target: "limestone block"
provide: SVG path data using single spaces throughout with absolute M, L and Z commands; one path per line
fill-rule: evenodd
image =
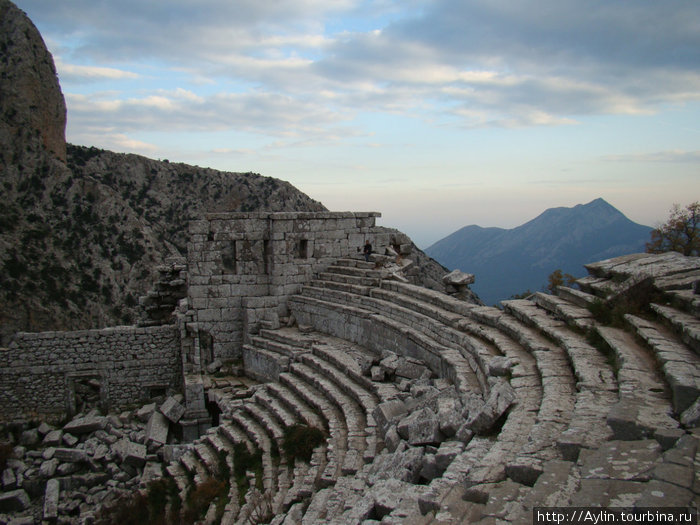
M 462 410 L 462 406 L 458 398 L 447 396 L 438 396 L 436 401 L 437 405 L 437 414 L 440 430 L 444 435 L 449 437 L 454 436 L 465 421 L 461 414 Z
M 143 422 L 147 422 L 150 418 L 152 414 L 156 409 L 156 403 L 150 403 L 143 406 L 136 412 L 136 416 L 139 420 Z
M 64 432 L 72 434 L 79 434 L 77 435 L 93 432 L 100 429 L 104 429 L 106 425 L 106 418 L 102 416 L 85 416 L 83 417 L 75 418 L 63 427 Z
M 59 488 L 60 488 L 58 479 L 49 479 L 47 482 L 44 496 L 43 515 L 43 519 L 48 520 L 52 520 L 57 518 L 58 514 Z
M 392 420 L 405 413 L 408 409 L 404 402 L 398 399 L 394 399 L 378 404 L 373 411 L 372 415 L 379 429 L 384 433 L 385 433 Z
M 409 379 L 419 379 L 429 372 L 428 368 L 414 359 L 407 358 L 405 359 L 399 359 L 398 363 L 395 369 L 395 375 L 401 377 Z
M 515 401 L 517 396 L 508 382 L 499 382 L 494 385 L 491 390 L 487 399 L 479 411 L 473 411 L 469 413 L 469 419 L 467 423 L 470 429 L 477 434 L 482 434 L 488 432 L 493 426 L 506 412 Z
M 75 463 L 86 462 L 88 458 L 87 453 L 83 450 L 79 449 L 65 448 L 57 448 L 54 453 L 54 458 L 62 462 L 71 463 Z
M 3 490 L 7 491 L 17 488 L 17 479 L 13 469 L 8 467 L 2 473 L 1 479 L 2 485 Z
M 42 442 L 44 446 L 51 447 L 60 445 L 62 438 L 64 432 L 60 429 L 56 430 L 52 430 L 46 433 Z
M 125 438 L 123 438 L 113 445 L 112 448 L 113 452 L 118 456 L 123 464 L 137 468 L 143 467 L 146 461 L 147 450 L 145 445 L 133 442 Z
M 409 444 L 414 446 L 440 443 L 444 439 L 440 431 L 438 416 L 433 411 L 426 407 L 414 412 L 400 422 L 397 427 L 397 431 L 401 437 L 407 440 Z
M 32 447 L 36 445 L 40 442 L 40 437 L 39 433 L 37 429 L 29 429 L 22 432 L 19 437 L 19 444 L 23 446 Z
M 456 287 L 472 284 L 475 282 L 475 278 L 473 274 L 465 273 L 458 269 L 456 269 L 451 272 L 447 274 L 443 277 L 443 283 L 447 285 L 458 286 Z
M 163 444 L 167 443 L 169 428 L 169 421 L 161 412 L 153 412 L 148 422 L 146 429 L 146 441 L 149 443 Z
M 56 471 L 59 464 L 59 460 L 55 457 L 51 459 L 43 462 L 42 463 L 39 469 L 39 475 L 43 478 L 49 478 L 53 477 Z
M 167 418 L 174 423 L 178 422 L 185 412 L 185 407 L 176 401 L 173 397 L 168 397 L 165 401 L 160 407 L 160 412 Z
M 12 491 L 0 493 L 0 512 L 13 512 L 25 510 L 30 504 L 30 499 L 26 492 L 22 489 L 18 489 Z

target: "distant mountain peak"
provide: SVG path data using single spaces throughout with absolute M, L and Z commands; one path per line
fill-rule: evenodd
M 573 275 L 584 275 L 583 265 L 592 261 L 643 251 L 651 228 L 634 223 L 621 212 L 601 197 L 588 202 L 570 207 L 549 208 L 533 219 L 513 229 L 465 227 L 437 242 L 427 249 L 426 253 L 451 270 L 459 269 L 476 275 L 476 283 L 471 287 L 486 304 L 491 304 L 527 290 L 538 291 L 546 284 L 547 276 L 557 269 Z

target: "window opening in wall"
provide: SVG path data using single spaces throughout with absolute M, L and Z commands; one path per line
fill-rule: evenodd
M 166 386 L 152 386 L 148 388 L 148 395 L 150 399 L 165 398 L 167 390 Z
M 69 410 L 72 414 L 89 411 L 94 408 L 98 408 L 103 409 L 102 388 L 102 383 L 99 376 L 80 376 L 69 379 Z
M 237 273 L 237 248 L 236 241 L 231 241 L 228 245 L 223 248 L 221 253 L 222 263 L 224 269 L 231 273 Z
M 308 240 L 304 239 L 303 239 L 299 241 L 299 250 L 298 257 L 304 259 L 308 258 Z

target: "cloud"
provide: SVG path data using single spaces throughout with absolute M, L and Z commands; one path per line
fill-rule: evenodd
M 398 113 L 453 127 L 510 127 L 571 125 L 586 115 L 650 114 L 667 104 L 700 100 L 700 35 L 695 24 L 700 17 L 700 4 L 695 0 L 680 0 L 671 8 L 654 0 L 627 2 L 560 0 L 448 0 L 368 3 L 363 1 L 279 0 L 275 2 L 210 0 L 169 3 L 128 0 L 118 2 L 18 0 L 18 4 L 45 27 L 53 41 L 61 41 L 61 80 L 78 83 L 98 79 L 136 79 L 133 64 L 157 68 L 165 83 L 169 72 L 181 72 L 180 82 L 194 97 L 151 90 L 109 100 L 96 93 L 68 100 L 71 117 L 82 122 L 106 118 L 126 131 L 144 126 L 148 129 L 220 129 L 234 127 L 275 136 L 333 133 L 338 123 L 351 121 L 361 113 Z M 343 25 L 344 16 L 353 29 Z
M 627 154 L 609 155 L 602 157 L 602 160 L 608 162 L 623 162 L 646 163 L 681 163 L 696 164 L 700 163 L 700 150 L 691 151 L 677 150 L 672 150 L 668 151 L 662 151 L 632 154 Z

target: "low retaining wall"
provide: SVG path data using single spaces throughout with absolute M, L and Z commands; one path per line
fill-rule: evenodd
M 103 409 L 115 409 L 146 400 L 150 397 L 172 390 L 181 390 L 182 382 L 179 333 L 176 325 L 150 327 L 123 327 L 67 332 L 18 333 L 8 347 L 0 349 L 0 420 L 6 423 L 22 419 L 45 419 L 58 420 L 79 409 L 88 396 L 94 398 Z

